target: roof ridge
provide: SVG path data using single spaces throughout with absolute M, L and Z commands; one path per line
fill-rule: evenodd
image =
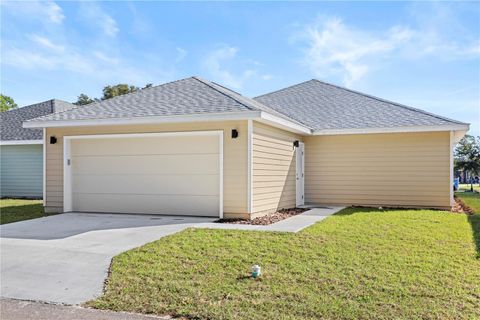
M 242 94 L 236 91 L 225 86 L 213 81 L 210 81 L 211 83 L 224 89 L 232 92 L 241 96 L 243 96 Z
M 257 111 L 254 107 L 249 106 L 245 103 L 234 97 L 233 97 L 225 92 L 221 91 L 213 85 L 217 85 L 217 84 L 201 78 L 197 76 L 194 76 L 190 78 L 192 78 L 211 88 L 216 91 L 239 103 L 245 107 L 250 110 Z M 225 89 L 225 90 L 233 91 L 226 88 L 222 86 L 218 85 L 219 86 Z M 244 97 L 240 94 L 237 94 L 242 97 Z
M 276 93 L 287 90 L 294 87 L 299 86 L 306 83 L 316 80 L 317 79 L 312 79 L 310 80 L 304 81 L 299 83 L 288 86 L 284 88 L 278 89 L 271 92 L 260 95 L 253 98 L 254 99 L 261 98 L 261 97 Z
M 217 91 L 242 104 L 250 110 L 259 111 L 269 112 L 275 114 L 275 113 L 283 117 L 288 120 L 310 128 L 309 126 L 287 115 L 280 111 L 274 109 L 264 104 L 259 101 L 257 101 L 252 98 L 244 96 L 241 94 L 222 85 L 194 76 L 195 79 L 206 84 L 207 85 Z M 222 91 L 214 86 L 217 86 L 227 91 L 231 92 L 235 95 L 239 95 L 239 98 L 247 100 L 246 102 L 242 101 L 235 97 Z M 251 106 L 247 105 L 250 99 L 252 101 Z
M 400 103 L 385 99 L 379 97 L 364 93 L 344 87 L 327 82 L 316 79 L 315 79 L 310 80 L 305 82 L 314 81 L 316 81 L 320 83 L 334 87 L 343 90 L 364 96 L 382 102 L 388 103 L 403 108 L 408 109 L 408 110 L 417 112 L 443 120 L 460 124 L 468 124 L 463 122 L 455 120 L 428 112 L 421 109 L 405 105 Z
M 50 99 L 52 100 L 47 100 L 51 102 L 51 113 L 61 114 L 62 113 L 77 109 L 81 107 L 85 107 L 87 105 L 77 105 L 73 103 L 68 102 L 61 100 L 59 101 L 62 101 L 70 104 L 74 106 L 76 106 L 69 109 L 64 110 L 59 112 L 55 112 L 54 100 L 58 100 L 60 99 Z M 41 119 L 41 118 L 49 116 L 49 114 L 35 118 L 24 121 L 27 122 L 33 120 Z

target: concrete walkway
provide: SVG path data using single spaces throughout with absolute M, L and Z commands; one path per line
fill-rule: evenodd
M 319 208 L 313 208 L 300 214 L 275 223 L 268 225 L 256 225 L 216 223 L 204 223 L 193 226 L 197 228 L 225 229 L 234 230 L 260 231 L 281 232 L 291 232 L 296 233 L 318 222 L 323 220 L 341 210 L 345 207 L 323 207 Z
M 342 207 L 331 207 L 327 208 L 314 208 L 301 214 L 267 226 L 212 223 L 217 218 L 112 214 L 68 213 L 3 225 L 0 226 L 1 267 L 0 274 L 0 297 L 17 299 L 58 303 L 74 305 L 83 303 L 101 295 L 111 260 L 115 255 L 178 232 L 190 227 L 203 228 L 262 231 L 297 232 L 339 211 Z

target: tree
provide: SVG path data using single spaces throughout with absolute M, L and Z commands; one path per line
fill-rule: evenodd
M 96 101 L 93 99 L 92 99 L 85 94 L 84 95 L 83 93 L 79 95 L 77 101 L 72 104 L 74 104 L 79 106 L 82 105 L 86 105 Z
M 133 85 L 123 84 L 119 84 L 115 85 L 108 85 L 103 88 L 103 95 L 101 99 L 95 98 L 91 98 L 83 93 L 78 96 L 77 101 L 72 103 L 79 106 L 84 105 L 90 104 L 90 103 L 108 99 L 125 94 L 137 91 L 141 89 Z M 154 85 L 148 82 L 142 89 L 150 88 Z
M 104 87 L 103 92 L 103 97 L 100 99 L 104 100 L 118 96 L 129 93 L 139 90 L 139 88 L 135 86 L 126 84 L 119 84 L 111 86 L 109 85 Z
M 18 106 L 11 97 L 1 94 L 0 95 L 0 112 L 2 112 L 17 108 Z
M 456 148 L 454 157 L 455 169 L 462 171 L 467 172 L 473 175 L 478 175 L 480 171 L 480 136 L 476 137 L 469 135 L 465 135 L 459 143 Z M 473 191 L 473 183 L 471 180 L 471 191 Z

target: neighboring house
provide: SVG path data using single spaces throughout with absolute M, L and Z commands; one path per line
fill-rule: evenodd
M 42 129 L 23 128 L 22 123 L 27 120 L 50 114 L 54 112 L 61 112 L 73 107 L 75 105 L 59 100 L 50 100 L 44 102 L 0 113 L 0 166 L 1 170 L 0 175 L 0 193 L 1 197 L 42 198 L 43 194 L 43 133 Z
M 46 128 L 46 211 L 59 211 L 139 213 L 253 218 L 279 209 L 306 204 L 450 208 L 452 204 L 453 146 L 469 128 L 468 124 L 456 121 L 315 80 L 309 81 L 252 99 L 209 81 L 193 77 L 168 83 L 63 112 L 24 122 L 24 128 Z

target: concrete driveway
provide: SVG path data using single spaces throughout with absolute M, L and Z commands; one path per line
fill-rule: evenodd
M 0 292 L 2 297 L 29 300 L 69 304 L 79 304 L 99 296 L 102 292 L 104 283 L 112 257 L 122 252 L 156 240 L 164 236 L 175 233 L 189 227 L 207 225 L 216 218 L 207 218 L 176 216 L 164 216 L 105 214 L 67 213 L 38 219 L 24 221 L 0 226 L 1 245 L 1 287 Z

